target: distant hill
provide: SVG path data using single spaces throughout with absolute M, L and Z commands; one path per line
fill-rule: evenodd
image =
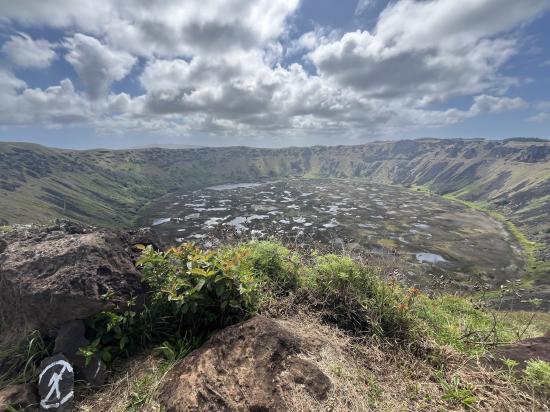
M 532 238 L 550 245 L 550 142 L 545 140 L 517 138 L 502 141 L 475 139 L 429 139 L 377 142 L 355 146 L 325 146 L 266 149 L 245 147 L 172 149 L 150 148 L 123 150 L 61 150 L 25 143 L 0 143 L 0 223 L 26 223 L 65 217 L 92 224 L 111 226 L 130 226 L 134 224 L 137 213 L 146 203 L 170 191 L 197 188 L 205 185 L 293 176 L 331 178 L 356 178 L 364 181 L 409 186 L 423 186 L 441 194 L 452 194 L 463 200 L 479 201 L 504 213 Z
M 172 149 L 185 149 L 200 148 L 205 146 L 194 145 L 172 144 L 152 144 L 148 145 L 138 146 L 130 148 L 130 150 L 150 149 L 151 148 Z

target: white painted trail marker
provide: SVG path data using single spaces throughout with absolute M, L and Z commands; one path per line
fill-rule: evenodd
M 40 411 L 53 411 L 60 412 L 72 410 L 72 406 L 74 394 L 74 374 L 72 366 L 64 355 L 58 354 L 43 360 L 40 369 L 39 381 L 40 407 Z

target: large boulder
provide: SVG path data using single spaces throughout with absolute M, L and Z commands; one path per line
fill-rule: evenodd
M 124 308 L 130 298 L 142 295 L 145 289 L 134 266 L 131 235 L 109 230 L 100 230 L 66 222 L 61 222 L 51 227 L 22 227 L 0 235 L 0 342 L 8 342 L 19 338 L 30 330 L 38 329 L 45 332 L 57 328 L 69 320 L 85 318 L 105 310 L 115 310 Z
M 303 341 L 276 321 L 258 316 L 243 323 L 226 328 L 215 335 L 200 348 L 193 352 L 176 365 L 169 373 L 162 385 L 159 397 L 160 402 L 167 412 L 192 411 L 286 411 L 285 394 L 292 385 L 303 385 L 306 391 L 317 400 L 325 400 L 332 386 L 330 379 L 313 363 L 299 356 L 305 352 Z

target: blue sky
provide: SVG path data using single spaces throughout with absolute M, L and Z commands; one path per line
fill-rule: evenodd
M 355 144 L 374 140 L 426 137 L 470 137 L 505 138 L 518 136 L 549 137 L 550 123 L 550 2 L 546 0 L 358 0 L 158 0 L 154 1 L 28 0 L 0 3 L 0 141 L 27 141 L 66 148 L 120 148 L 156 144 L 283 146 L 321 144 Z

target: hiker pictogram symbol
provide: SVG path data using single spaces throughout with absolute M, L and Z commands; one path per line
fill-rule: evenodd
M 41 365 L 41 372 L 39 376 L 39 388 L 41 400 L 40 403 L 40 409 L 43 411 L 61 411 L 70 410 L 72 405 L 72 401 L 74 394 L 74 376 L 73 367 L 63 355 L 58 355 L 45 359 Z

